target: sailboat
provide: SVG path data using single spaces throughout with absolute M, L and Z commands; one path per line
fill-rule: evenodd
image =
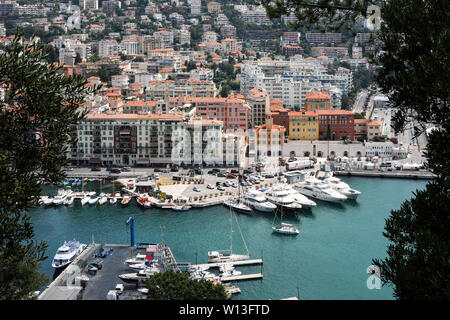
M 283 221 L 283 213 L 281 208 L 280 220 L 281 220 L 279 225 L 273 225 L 272 228 L 273 232 L 289 235 L 297 235 L 299 234 L 299 230 L 291 224 L 285 223 Z M 276 213 L 274 219 L 275 222 L 276 217 Z
M 233 261 L 246 260 L 250 258 L 247 247 L 238 223 L 237 224 L 246 248 L 247 252 L 247 254 L 234 254 L 232 251 L 232 239 L 233 229 L 232 225 L 233 211 L 231 207 L 230 208 L 230 250 L 210 251 L 208 253 L 208 263 L 212 263 L 225 262 Z
M 242 198 L 241 193 L 241 183 L 239 182 L 239 178 L 241 175 L 240 169 L 239 152 L 238 155 L 238 172 L 239 170 L 238 177 L 238 198 L 236 199 L 228 199 L 223 202 L 224 206 L 226 206 L 236 211 L 247 214 L 251 214 L 252 213 L 252 209 L 244 203 L 245 202 L 240 199 Z

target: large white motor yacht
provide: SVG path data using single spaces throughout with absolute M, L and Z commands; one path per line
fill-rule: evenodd
M 330 187 L 329 184 L 323 182 L 315 178 L 309 178 L 303 182 L 299 182 L 294 185 L 295 190 L 307 196 L 324 201 L 339 203 L 348 200 L 346 196 L 338 192 Z
M 356 200 L 357 198 L 361 193 L 360 191 L 351 188 L 348 184 L 344 182 L 340 179 L 336 177 L 330 177 L 323 180 L 324 182 L 329 184 L 331 188 L 346 196 L 348 199 L 352 200 Z
M 276 185 L 264 191 L 264 194 L 268 200 L 279 207 L 283 208 L 284 212 L 294 211 L 299 209 L 303 206 L 297 202 L 288 190 L 284 189 L 281 185 Z
M 263 193 L 257 190 L 250 190 L 244 194 L 244 198 L 242 200 L 243 203 L 252 208 L 255 210 L 262 212 L 273 212 L 277 207 L 276 205 L 267 200 Z
M 288 192 L 294 199 L 297 202 L 303 207 L 301 208 L 310 208 L 315 207 L 317 206 L 316 202 L 313 201 L 308 198 L 293 188 L 291 185 L 285 183 L 280 185 L 283 189 L 287 190 Z
M 78 255 L 82 253 L 87 246 L 86 244 L 82 244 L 78 241 L 73 240 L 69 241 L 65 241 L 63 245 L 59 247 L 53 259 L 52 264 L 52 268 L 60 268 L 65 266 L 71 263 Z

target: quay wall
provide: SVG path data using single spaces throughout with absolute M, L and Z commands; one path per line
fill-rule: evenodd
M 344 171 L 334 171 L 334 176 L 345 176 L 352 177 L 350 176 L 363 177 L 388 178 L 416 179 L 431 180 L 436 176 L 429 172 L 405 172 L 407 171 L 398 172 L 386 171 L 388 172 L 373 171 L 369 171 L 365 170 L 365 171 L 346 170 Z

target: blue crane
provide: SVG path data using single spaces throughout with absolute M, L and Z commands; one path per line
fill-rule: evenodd
M 126 226 L 130 226 L 130 245 L 133 246 L 134 246 L 135 242 L 134 222 L 134 218 L 132 215 L 131 218 L 130 216 L 126 222 Z M 128 233 L 128 230 L 127 231 Z

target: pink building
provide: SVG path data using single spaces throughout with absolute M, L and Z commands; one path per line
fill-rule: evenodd
M 196 109 L 196 116 L 200 116 L 206 119 L 210 119 L 222 121 L 224 125 L 223 124 L 224 131 L 231 130 L 243 130 L 245 133 L 248 129 L 248 116 L 249 108 L 244 100 L 235 98 L 214 98 L 202 97 L 198 98 L 192 97 L 183 97 L 177 98 L 169 99 L 168 105 L 169 109 L 178 106 L 182 106 L 185 104 L 192 104 Z

